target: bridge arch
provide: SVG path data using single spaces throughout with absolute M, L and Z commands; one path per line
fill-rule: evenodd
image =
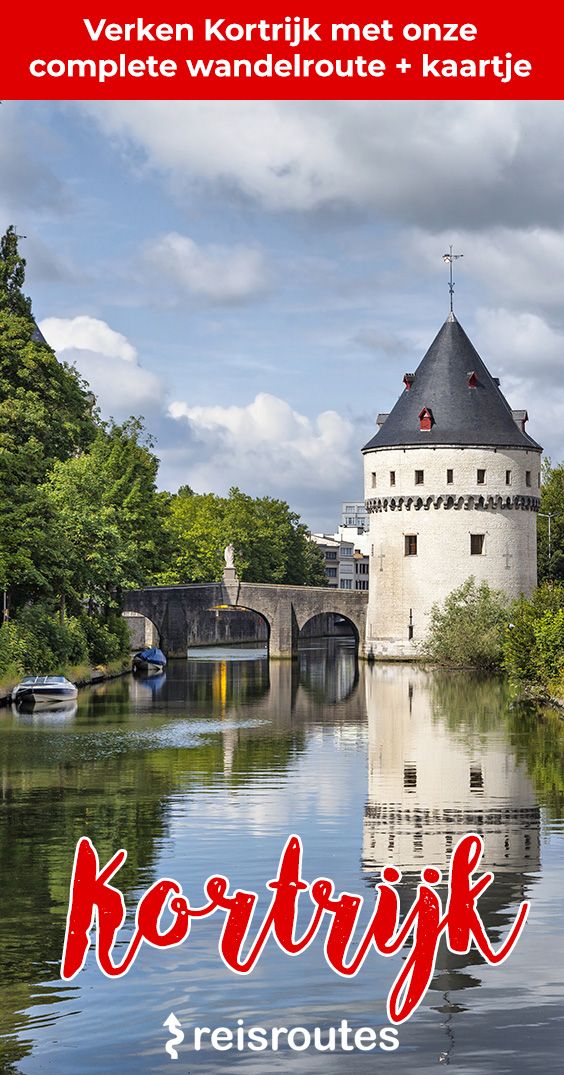
M 208 606 L 207 611 L 209 625 L 209 616 L 215 614 L 216 621 L 214 631 L 209 630 L 210 644 L 232 644 L 263 643 L 269 646 L 272 627 L 271 620 L 265 611 L 253 608 L 248 605 L 221 603 Z M 194 631 L 204 624 L 192 623 L 192 633 L 188 632 L 188 648 L 209 643 L 194 638 Z
M 298 642 L 308 637 L 324 637 L 333 638 L 345 636 L 353 637 L 356 651 L 358 651 L 360 639 L 359 632 L 359 627 L 349 615 L 336 611 L 329 611 L 320 613 L 316 613 L 308 618 L 299 627 Z

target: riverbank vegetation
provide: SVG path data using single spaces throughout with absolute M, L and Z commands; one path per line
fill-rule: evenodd
M 233 544 L 239 577 L 250 581 L 326 585 L 321 551 L 306 539 L 306 528 L 285 502 L 265 497 L 254 499 L 233 488 L 228 497 L 195 494 L 187 486 L 174 495 L 157 489 L 159 461 L 141 418 L 133 417 L 121 424 L 102 421 L 93 394 L 74 368 L 59 361 L 35 324 L 30 299 L 24 295 L 25 263 L 18 250 L 18 236 L 11 226 L 0 240 L 0 500 L 3 506 L 0 533 L 0 686 L 9 685 L 25 673 L 52 673 L 82 666 L 118 663 L 129 655 L 129 634 L 119 612 L 120 590 L 154 583 L 209 581 L 221 578 L 224 546 Z
M 564 582 L 548 580 L 542 583 L 528 600 L 523 597 L 511 603 L 500 591 L 492 590 L 487 583 L 477 584 L 472 577 L 448 596 L 443 604 L 433 606 L 429 634 L 422 651 L 423 658 L 440 665 L 455 668 L 473 668 L 483 671 L 504 670 L 523 694 L 537 694 L 564 699 Z

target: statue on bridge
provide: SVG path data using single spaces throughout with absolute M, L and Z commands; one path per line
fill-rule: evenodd
M 224 557 L 225 565 L 223 575 L 223 582 L 227 584 L 231 583 L 232 584 L 238 582 L 234 561 L 235 551 L 233 544 L 230 543 L 224 550 Z

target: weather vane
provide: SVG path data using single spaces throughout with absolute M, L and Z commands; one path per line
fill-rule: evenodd
M 453 254 L 453 245 L 451 244 L 449 248 L 449 253 L 445 253 L 443 256 L 443 262 L 449 264 L 449 283 L 450 305 L 450 311 L 453 312 L 454 287 L 453 276 L 453 261 L 462 258 L 464 254 Z

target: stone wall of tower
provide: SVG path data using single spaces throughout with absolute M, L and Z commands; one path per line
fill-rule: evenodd
M 370 585 L 366 650 L 381 658 L 415 657 L 417 646 L 426 636 L 432 603 L 440 602 L 471 575 L 505 591 L 511 598 L 532 592 L 537 582 L 536 549 L 536 525 L 540 480 L 540 453 L 534 450 L 439 446 L 426 448 L 386 448 L 365 452 L 365 497 L 370 510 Z M 483 535 L 483 553 L 471 553 L 471 535 Z M 407 537 L 417 538 L 417 554 L 405 555 Z M 416 482 L 416 471 L 423 471 L 423 482 Z

